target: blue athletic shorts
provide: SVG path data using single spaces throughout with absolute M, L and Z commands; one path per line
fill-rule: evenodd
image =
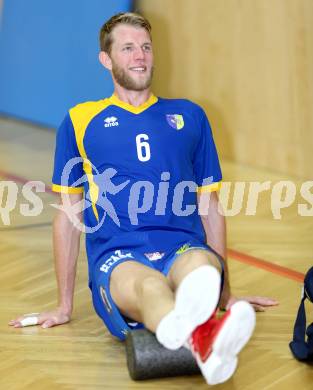
M 111 296 L 109 286 L 110 275 L 115 267 L 123 262 L 133 260 L 159 271 L 166 276 L 174 262 L 180 254 L 192 249 L 203 249 L 214 253 L 218 258 L 222 267 L 222 288 L 224 273 L 223 260 L 218 254 L 207 245 L 197 242 L 190 241 L 167 253 L 154 252 L 152 253 L 143 253 L 137 250 L 127 250 L 127 249 L 111 251 L 105 254 L 95 267 L 93 271 L 91 283 L 92 298 L 95 310 L 106 326 L 112 335 L 117 337 L 121 340 L 125 340 L 127 332 L 134 329 L 144 328 L 143 323 L 138 323 L 126 317 L 120 313 Z

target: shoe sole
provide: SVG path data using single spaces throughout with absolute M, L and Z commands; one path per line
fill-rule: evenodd
M 213 385 L 225 382 L 233 375 L 236 369 L 238 361 L 237 356 L 250 339 L 254 330 L 256 319 L 255 312 L 251 305 L 244 301 L 239 301 L 232 306 L 230 313 L 212 345 L 212 353 L 204 364 L 197 355 L 197 361 L 204 377 L 209 385 Z
M 166 347 L 173 350 L 178 349 L 184 345 L 196 327 L 204 323 L 210 318 L 217 306 L 219 300 L 221 279 L 219 272 L 212 266 L 201 266 L 186 276 L 179 286 L 176 293 L 175 308 L 169 317 L 168 336 Z

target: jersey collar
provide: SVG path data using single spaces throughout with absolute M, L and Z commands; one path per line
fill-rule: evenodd
M 134 106 L 125 102 L 120 100 L 115 94 L 111 94 L 113 95 L 109 98 L 110 103 L 124 109 L 135 114 L 140 114 L 158 101 L 158 99 L 155 95 L 151 94 L 148 100 L 139 106 Z

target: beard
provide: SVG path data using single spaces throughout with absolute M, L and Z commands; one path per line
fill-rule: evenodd
M 118 84 L 122 87 L 128 90 L 139 91 L 145 90 L 146 89 L 150 87 L 152 81 L 153 71 L 153 66 L 151 69 L 146 78 L 142 80 L 136 80 L 129 75 L 125 70 L 118 65 L 112 60 L 112 72 L 115 79 Z

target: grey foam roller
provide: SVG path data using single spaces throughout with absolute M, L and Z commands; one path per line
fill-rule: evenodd
M 162 346 L 157 340 L 154 334 L 145 329 L 140 329 L 128 332 L 126 339 L 126 349 L 127 363 L 130 376 L 134 380 L 141 380 L 174 376 L 189 375 L 199 374 L 200 372 L 199 368 L 194 358 L 189 350 L 183 347 L 175 351 L 169 350 Z

